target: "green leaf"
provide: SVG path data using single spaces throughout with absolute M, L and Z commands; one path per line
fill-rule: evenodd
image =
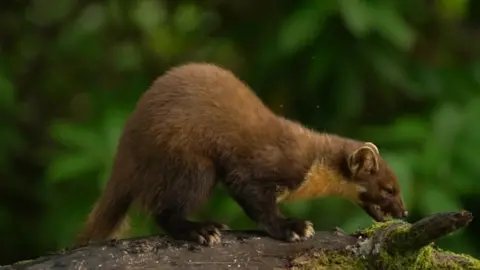
M 106 7 L 101 4 L 97 3 L 93 3 L 86 7 L 82 15 L 78 19 L 78 23 L 77 27 L 83 30 L 82 32 L 89 33 L 97 33 L 106 22 Z
M 95 153 L 92 154 L 97 158 L 101 167 L 98 178 L 98 183 L 100 187 L 103 187 L 110 177 L 113 162 L 119 142 L 120 136 L 123 131 L 125 123 L 129 113 L 125 110 L 110 107 L 105 110 L 103 119 L 100 122 L 99 131 L 99 140 L 101 143 L 102 147 L 95 149 Z
M 173 16 L 175 27 L 178 31 L 185 33 L 189 33 L 196 30 L 199 26 L 203 25 L 201 23 L 203 12 L 200 10 L 198 5 L 190 4 L 183 4 L 178 6 Z
M 339 4 L 340 12 L 349 30 L 357 37 L 361 37 L 365 35 L 370 29 L 370 19 L 369 8 L 366 1 L 360 0 L 339 0 Z
M 83 149 L 95 149 L 102 148 L 102 143 L 98 135 L 90 129 L 82 126 L 70 123 L 64 122 L 58 122 L 51 125 L 50 129 L 50 133 L 53 139 L 57 141 L 67 147 L 71 147 Z
M 456 108 L 452 105 L 448 104 L 444 104 L 434 113 L 432 121 L 433 130 L 429 140 L 426 141 L 424 146 L 423 165 L 424 175 L 429 178 L 430 181 L 444 181 L 448 182 L 452 176 L 451 164 L 451 160 L 454 155 L 456 150 L 455 146 L 458 135 L 463 122 L 463 114 Z
M 278 47 L 281 53 L 285 55 L 290 55 L 300 50 L 306 46 L 316 37 L 317 37 L 323 28 L 325 20 L 331 16 L 336 7 L 335 2 L 333 1 L 314 1 L 308 2 L 307 6 L 300 8 L 293 13 L 293 15 L 288 18 L 281 28 L 278 39 Z
M 434 114 L 432 118 L 433 129 L 433 133 L 435 137 L 438 147 L 444 149 L 446 155 L 451 155 L 450 151 L 451 151 L 456 143 L 456 139 L 459 132 L 464 123 L 464 113 L 455 106 L 451 104 L 446 103 L 441 106 Z
M 108 154 L 107 156 L 109 160 L 112 158 L 116 151 L 119 140 L 124 128 L 127 119 L 129 114 L 129 112 L 118 108 L 114 109 L 115 108 L 109 108 L 105 113 L 104 120 L 103 118 L 102 124 L 103 136 L 102 140 L 105 144 L 104 149 Z
M 50 164 L 47 170 L 47 181 L 54 182 L 62 181 L 80 178 L 83 174 L 94 171 L 99 168 L 99 162 L 95 159 L 88 155 L 80 153 L 75 153 L 73 154 L 67 154 L 61 155 L 55 158 Z
M 133 19 L 141 29 L 148 33 L 153 33 L 160 25 L 164 23 L 167 18 L 167 9 L 164 5 L 164 1 L 147 0 L 143 1 L 138 1 L 136 6 L 132 13 Z
M 386 2 L 379 1 L 381 2 L 376 2 L 371 6 L 370 13 L 371 19 L 373 22 L 372 26 L 376 28 L 381 35 L 388 40 L 399 49 L 406 51 L 410 49 L 413 44 L 415 38 L 415 34 L 413 30 L 405 21 L 402 17 L 397 10 L 394 5 L 390 5 Z

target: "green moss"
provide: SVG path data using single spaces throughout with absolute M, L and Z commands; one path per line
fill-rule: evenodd
M 446 267 L 443 269 L 480 269 L 480 260 L 477 259 L 469 255 L 463 254 L 454 253 L 449 251 L 442 251 L 439 249 L 437 250 L 441 251 L 444 255 L 449 255 L 453 257 L 461 258 L 466 262 L 463 264 L 458 264 L 452 265 L 451 261 L 445 261 L 442 266 L 442 267 Z M 456 267 L 457 268 L 452 268 L 452 267 Z
M 358 233 L 366 236 L 369 237 L 373 236 L 374 233 L 378 230 L 391 225 L 391 224 L 399 222 L 398 220 L 388 220 L 390 221 L 382 222 L 374 222 L 373 225 L 368 228 L 365 229 L 358 232 Z
M 412 269 L 447 269 L 451 270 L 462 269 L 480 269 L 480 261 L 468 255 L 458 254 L 451 252 L 447 252 L 434 248 L 432 244 L 421 249 L 420 251 L 401 255 L 397 254 L 391 255 L 386 251 L 382 251 L 380 256 L 382 263 L 385 267 L 386 270 L 405 269 L 405 268 Z M 447 259 L 441 259 L 439 255 L 443 255 L 444 258 L 451 254 L 451 257 Z
M 380 255 L 380 259 L 385 270 L 408 269 L 438 269 L 434 262 L 433 254 L 434 250 L 431 245 L 421 249 L 421 251 L 404 254 L 390 254 L 386 251 L 381 251 Z
M 446 251 L 436 248 L 431 244 L 415 252 L 397 254 L 399 253 L 392 254 L 384 250 L 379 250 L 378 258 L 374 259 L 369 255 L 361 253 L 368 252 L 369 239 L 365 239 L 363 243 L 368 247 L 364 250 L 360 245 L 350 248 L 343 253 L 329 252 L 317 252 L 313 251 L 301 254 L 291 261 L 294 269 L 311 269 L 315 270 L 332 269 L 371 269 L 374 262 L 379 267 L 386 270 L 407 269 L 416 269 L 420 270 L 427 269 L 480 269 L 480 261 L 468 255 L 458 254 Z M 376 223 L 369 227 L 359 233 L 369 238 L 374 235 L 375 231 L 391 225 L 400 221 L 393 220 L 382 223 Z M 393 237 L 399 233 L 399 237 L 409 229 L 409 224 L 406 222 L 404 226 L 400 225 L 391 232 Z M 367 256 L 373 260 L 368 262 L 368 259 L 362 259 Z
M 480 261 L 470 256 L 451 252 L 445 252 L 439 249 L 434 248 L 433 243 L 415 252 L 399 254 L 391 254 L 385 250 L 380 251 L 380 257 L 383 265 L 387 270 L 402 269 L 406 268 L 411 269 L 480 269 Z M 404 226 L 399 226 L 392 231 L 390 237 L 395 238 L 395 234 L 397 234 L 397 239 L 401 239 L 402 235 L 409 230 L 410 226 L 406 222 Z M 375 231 L 385 226 L 388 226 L 392 223 L 399 222 L 394 220 L 387 223 L 389 224 L 375 224 L 364 232 L 365 235 L 372 236 Z M 450 255 L 453 257 L 448 260 L 440 260 L 438 254 L 446 255 Z M 455 257 L 461 260 L 457 260 L 453 259 L 454 256 Z

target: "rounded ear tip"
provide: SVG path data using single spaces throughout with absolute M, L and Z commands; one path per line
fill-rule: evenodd
M 379 168 L 379 164 L 378 158 L 379 154 L 374 147 L 367 145 L 362 145 L 353 151 L 353 152 L 350 156 L 348 164 L 352 173 L 356 174 L 355 173 L 360 170 L 364 171 L 371 174 L 378 172 Z
M 366 142 L 365 141 L 364 146 L 368 147 L 372 149 L 378 154 L 380 154 L 379 151 L 378 147 L 373 143 L 371 142 Z

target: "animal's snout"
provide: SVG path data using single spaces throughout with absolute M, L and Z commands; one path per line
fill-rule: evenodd
M 385 214 L 389 214 L 391 217 L 399 219 L 403 218 L 407 218 L 409 214 L 405 207 L 405 205 L 401 199 L 396 198 L 389 201 L 381 207 L 383 211 Z
M 407 210 L 406 211 L 405 206 L 402 200 L 397 200 L 399 201 L 394 202 L 392 206 L 393 213 L 396 218 L 407 218 L 409 214 Z
M 404 211 L 395 211 L 395 217 L 398 218 L 407 218 L 408 216 L 408 211 L 406 210 L 402 210 Z

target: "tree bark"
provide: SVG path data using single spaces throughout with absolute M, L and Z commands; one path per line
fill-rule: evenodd
M 480 269 L 480 261 L 470 256 L 439 250 L 432 245 L 434 241 L 468 225 L 473 218 L 470 212 L 464 211 L 432 215 L 413 224 L 396 220 L 383 223 L 375 223 L 372 227 L 349 235 L 340 230 L 317 232 L 313 238 L 303 242 L 289 243 L 277 241 L 258 231 L 229 231 L 224 233 L 221 244 L 210 247 L 206 247 L 191 243 L 173 240 L 166 236 L 153 236 L 133 239 L 113 240 L 106 243 L 80 247 L 53 255 L 2 267 L 1 269 L 163 269 L 167 270 L 190 269 L 259 269 L 430 269 Z

